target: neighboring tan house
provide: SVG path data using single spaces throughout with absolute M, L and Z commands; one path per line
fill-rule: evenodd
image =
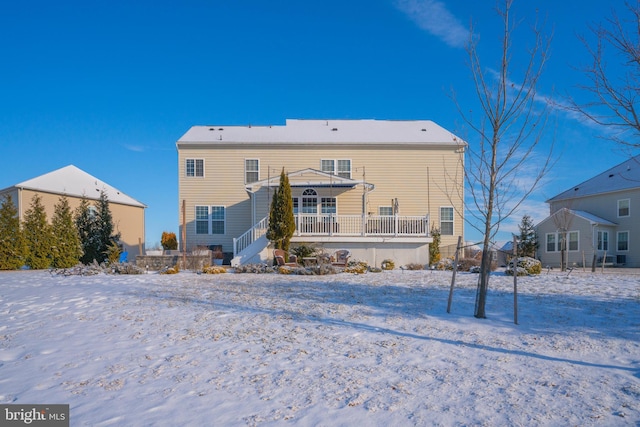
M 0 191 L 0 200 L 4 200 L 5 195 L 10 195 L 17 208 L 19 217 L 22 222 L 25 213 L 30 207 L 33 196 L 37 193 L 41 199 L 49 221 L 53 215 L 55 206 L 62 195 L 66 196 L 73 213 L 78 206 L 82 198 L 88 199 L 91 207 L 100 198 L 100 191 L 104 190 L 108 198 L 115 232 L 121 233 L 120 242 L 128 253 L 128 260 L 134 260 L 135 256 L 140 254 L 140 249 L 145 239 L 145 205 L 109 185 L 74 166 L 70 165 L 4 189 Z
M 562 249 L 564 244 L 568 266 L 584 266 L 591 267 L 595 261 L 596 266 L 606 265 L 613 266 L 640 267 L 640 156 L 636 156 L 548 200 L 550 207 L 550 216 L 538 224 L 536 228 L 539 243 L 538 256 L 544 266 L 556 267 L 560 265 Z
M 391 258 L 398 265 L 413 263 L 428 264 L 431 225 L 442 230 L 441 247 L 455 247 L 458 236 L 463 236 L 463 186 L 465 142 L 431 121 L 331 120 L 287 120 L 285 126 L 194 126 L 177 141 L 178 158 L 181 249 L 191 250 L 205 246 L 220 246 L 234 264 L 264 262 L 273 256 L 265 236 L 271 200 L 283 169 L 290 180 L 297 228 L 291 244 L 310 243 L 330 253 L 338 249 L 349 249 L 355 259 L 379 266 L 384 259 Z

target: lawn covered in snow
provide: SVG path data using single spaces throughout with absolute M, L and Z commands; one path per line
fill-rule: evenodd
M 485 320 L 473 318 L 477 275 L 458 272 L 451 313 L 446 314 L 451 272 L 396 271 L 358 275 L 303 276 L 240 274 L 202 275 L 186 272 L 175 275 L 89 276 L 53 276 L 45 271 L 0 272 L 0 403 L 69 403 L 72 426 L 232 426 L 307 425 L 311 426 L 548 425 L 640 425 L 640 275 L 558 271 L 518 279 L 519 326 L 513 323 L 513 278 L 497 272 L 492 276 Z

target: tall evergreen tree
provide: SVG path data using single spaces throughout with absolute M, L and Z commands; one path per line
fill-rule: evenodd
M 11 196 L 7 195 L 0 206 L 0 270 L 7 270 L 18 269 L 24 265 L 26 253 L 26 246 L 20 225 L 17 209 L 12 200 Z
M 70 206 L 67 197 L 63 195 L 55 206 L 52 221 L 52 228 L 54 241 L 53 252 L 52 266 L 56 268 L 68 268 L 76 265 L 79 261 L 82 254 L 82 249 L 78 231 L 74 222 Z
M 440 249 L 441 239 L 441 234 L 440 229 L 433 224 L 431 228 L 431 232 L 430 233 L 432 238 L 432 242 L 429 246 L 429 264 L 432 265 L 436 264 L 440 261 L 441 257 Z
M 96 208 L 91 207 L 88 200 L 84 196 L 81 202 L 75 213 L 75 220 L 80 239 L 82 246 L 83 254 L 80 260 L 83 264 L 87 264 L 91 263 L 95 260 L 100 263 L 107 260 L 110 245 L 119 241 L 120 237 L 120 233 L 113 234 L 114 227 L 108 199 L 106 192 L 102 190 Z
M 266 236 L 269 240 L 273 242 L 276 249 L 289 250 L 290 240 L 295 231 L 295 219 L 293 211 L 293 202 L 291 193 L 291 189 L 288 177 L 285 173 L 283 168 L 281 173 L 279 186 L 274 195 L 271 205 L 269 219 L 269 224 Z
M 98 228 L 97 216 L 95 210 L 91 207 L 87 198 L 83 196 L 80 203 L 75 212 L 74 218 L 78 234 L 81 244 L 82 255 L 79 260 L 84 264 L 89 264 L 99 259 L 98 236 L 97 228 Z
M 98 250 L 100 255 L 99 262 L 103 262 L 107 260 L 110 246 L 114 243 L 117 244 L 120 239 L 120 233 L 114 233 L 114 226 L 112 216 L 109 205 L 109 201 L 106 193 L 103 189 L 100 193 L 100 197 L 98 201 L 97 214 L 99 245 Z
M 518 254 L 522 256 L 535 257 L 538 244 L 537 237 L 532 218 L 526 214 L 519 225 L 520 234 L 518 240 Z
M 33 269 L 42 269 L 51 267 L 52 256 L 53 236 L 50 224 L 47 221 L 46 212 L 40 196 L 36 193 L 32 198 L 30 208 L 25 212 L 23 224 L 23 231 L 28 250 L 26 260 L 26 265 Z

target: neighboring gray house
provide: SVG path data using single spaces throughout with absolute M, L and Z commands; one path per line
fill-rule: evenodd
M 640 154 L 548 200 L 550 207 L 550 215 L 536 226 L 539 241 L 538 256 L 544 266 L 560 267 L 563 244 L 566 249 L 568 266 L 583 266 L 591 267 L 595 256 L 597 266 L 604 264 L 611 266 L 640 267 Z

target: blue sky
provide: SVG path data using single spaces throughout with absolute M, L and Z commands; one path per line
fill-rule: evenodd
M 454 89 L 463 108 L 478 108 L 464 47 L 471 21 L 480 39 L 480 53 L 486 67 L 495 67 L 501 35 L 493 1 L 396 0 L 250 1 L 67 1 L 53 2 L 24 0 L 0 5 L 0 151 L 3 161 L 0 170 L 0 189 L 71 164 L 80 168 L 146 204 L 146 243 L 158 243 L 163 230 L 177 232 L 179 220 L 176 141 L 193 125 L 283 124 L 286 118 L 430 120 L 475 143 L 449 95 Z M 547 22 L 547 33 L 554 33 L 550 57 L 538 92 L 559 100 L 568 93 L 580 96 L 575 86 L 584 78 L 576 68 L 589 62 L 578 35 L 588 35 L 588 26 L 610 15 L 612 6 L 621 12 L 624 1 L 567 0 L 515 1 L 513 15 L 523 21 L 515 37 L 514 66 L 531 39 L 528 27 L 538 11 Z M 549 210 L 543 201 L 624 160 L 626 155 L 601 137 L 603 131 L 559 110 L 548 125 L 542 152 L 554 142 L 556 163 L 542 185 L 498 236 L 507 241 L 525 213 L 540 221 Z M 467 226 L 465 239 L 478 241 L 481 234 Z

